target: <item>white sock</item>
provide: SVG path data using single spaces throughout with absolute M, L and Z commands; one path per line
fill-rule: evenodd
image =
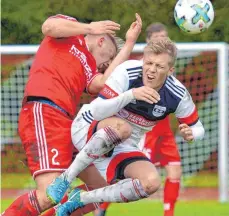
M 71 183 L 79 173 L 92 163 L 94 160 L 105 154 L 111 150 L 118 144 L 122 141 L 121 140 L 116 133 L 112 128 L 108 126 L 97 131 L 83 148 L 76 156 L 74 160 L 70 166 L 62 175 Z
M 90 203 L 99 202 L 116 202 L 120 203 L 134 201 L 148 197 L 148 195 L 144 190 L 139 180 L 137 179 L 124 179 L 115 184 L 98 189 L 87 192 L 81 192 L 80 197 L 80 201 L 84 203 L 85 205 Z

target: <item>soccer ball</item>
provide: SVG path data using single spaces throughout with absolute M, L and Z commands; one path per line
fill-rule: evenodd
M 200 33 L 204 31 L 210 27 L 214 19 L 214 10 L 212 5 L 210 1 L 208 0 L 178 0 L 174 10 L 174 16 L 176 23 L 180 28 L 182 30 L 187 33 L 192 34 L 196 34 Z

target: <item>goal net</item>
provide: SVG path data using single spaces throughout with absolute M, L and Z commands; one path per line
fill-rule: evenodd
M 227 46 L 223 44 L 215 44 L 207 43 L 199 44 L 189 43 L 187 44 L 178 44 L 179 51 L 176 64 L 175 75 L 187 88 L 191 94 L 196 105 L 197 105 L 200 118 L 205 128 L 205 136 L 204 140 L 189 144 L 183 141 L 177 130 L 177 122 L 175 118 L 171 117 L 171 125 L 176 137 L 177 143 L 179 147 L 182 161 L 183 174 L 182 183 L 182 187 L 197 187 L 220 188 L 220 201 L 226 201 L 228 186 L 226 182 L 229 181 L 228 174 L 229 170 L 227 166 L 229 154 L 228 151 L 228 114 L 228 79 L 227 75 L 228 71 L 228 53 Z M 25 84 L 27 80 L 30 67 L 33 61 L 33 57 L 36 51 L 37 47 L 23 46 L 9 49 L 3 46 L 2 53 L 2 77 L 1 100 L 1 139 L 2 173 L 16 172 L 26 172 L 25 163 L 25 156 L 17 133 L 18 119 Z M 141 59 L 144 44 L 137 44 L 131 58 Z M 89 101 L 88 95 L 82 95 L 81 105 Z M 222 179 L 226 177 L 226 180 Z

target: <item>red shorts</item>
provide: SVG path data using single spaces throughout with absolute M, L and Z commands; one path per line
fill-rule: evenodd
M 155 165 L 159 165 L 163 166 L 168 165 L 180 165 L 181 161 L 179 151 L 176 143 L 175 138 L 169 124 L 169 119 L 167 116 L 167 118 L 159 122 L 152 131 L 148 132 L 146 135 L 144 147 L 144 152 L 149 155 L 149 156 L 151 160 Z
M 71 128 L 72 120 L 65 114 L 61 111 L 48 105 L 37 102 L 31 102 L 24 105 L 20 113 L 19 120 L 19 133 L 23 146 L 25 150 L 28 162 L 28 166 L 33 177 L 41 173 L 47 172 L 64 171 L 71 164 L 73 152 L 73 145 L 71 139 Z

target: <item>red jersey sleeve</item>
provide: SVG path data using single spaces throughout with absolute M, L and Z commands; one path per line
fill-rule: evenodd
M 60 14 L 56 14 L 58 15 L 55 15 L 48 18 L 59 18 L 73 21 L 78 22 L 75 18 L 65 15 Z

